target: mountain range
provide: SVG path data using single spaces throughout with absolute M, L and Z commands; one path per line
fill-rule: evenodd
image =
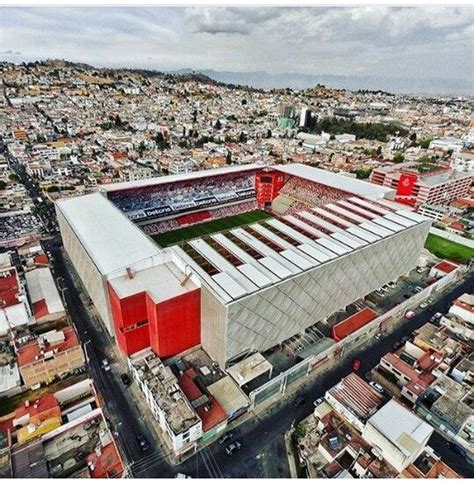
M 172 74 L 185 75 L 193 73 L 200 73 L 220 82 L 266 89 L 279 88 L 306 89 L 321 84 L 327 87 L 354 90 L 382 90 L 387 92 L 421 94 L 441 94 L 474 95 L 474 82 L 458 79 L 426 78 L 428 79 L 373 76 L 348 76 L 323 74 L 319 75 L 296 73 L 271 74 L 263 71 L 244 72 L 191 69 L 187 68 L 166 72 Z

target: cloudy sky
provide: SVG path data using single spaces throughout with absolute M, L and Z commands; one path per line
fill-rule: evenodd
M 454 78 L 468 80 L 473 78 L 474 9 L 467 7 L 402 7 L 367 6 L 363 7 L 309 8 L 259 7 L 112 7 L 92 8 L 48 7 L 2 8 L 0 16 L 0 59 L 18 62 L 48 58 L 61 58 L 89 63 L 99 66 L 124 66 L 171 70 L 185 68 L 243 71 L 264 70 L 271 73 L 299 72 L 311 74 L 361 75 L 414 78 Z

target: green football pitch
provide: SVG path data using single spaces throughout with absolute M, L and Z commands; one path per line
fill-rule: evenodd
M 240 226 L 266 219 L 272 217 L 267 212 L 256 210 L 244 213 L 191 226 L 186 227 L 171 231 L 162 233 L 152 236 L 156 243 L 162 247 L 166 247 L 180 242 L 234 228 Z

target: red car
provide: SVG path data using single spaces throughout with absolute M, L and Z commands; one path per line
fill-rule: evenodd
M 358 359 L 354 359 L 352 365 L 353 371 L 357 371 L 359 370 L 361 365 L 361 361 Z

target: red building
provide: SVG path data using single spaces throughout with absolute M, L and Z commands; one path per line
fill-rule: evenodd
M 125 354 L 129 355 L 146 348 L 150 347 L 161 357 L 169 357 L 177 354 L 200 343 L 200 289 L 189 279 L 183 283 L 183 274 L 176 269 L 175 265 L 169 263 L 133 273 L 129 270 L 128 274 L 109 281 L 109 293 L 111 309 L 117 342 L 120 348 Z
M 258 205 L 263 208 L 267 206 L 278 194 L 285 182 L 285 176 L 282 172 L 276 171 L 261 171 L 256 173 L 255 186 Z

